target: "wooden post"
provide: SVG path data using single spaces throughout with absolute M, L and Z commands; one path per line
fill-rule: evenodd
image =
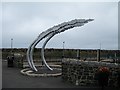
M 114 61 L 115 59 L 115 63 L 117 63 L 117 58 L 116 51 L 114 55 L 115 57 Z
M 99 63 L 100 59 L 100 49 L 98 49 L 97 52 L 97 60 Z

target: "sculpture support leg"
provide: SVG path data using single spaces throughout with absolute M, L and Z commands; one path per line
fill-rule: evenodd
M 31 50 L 34 48 L 30 48 L 33 46 L 30 46 L 27 52 L 27 58 L 29 66 L 34 70 L 37 71 L 37 70 L 33 62 L 33 60 L 32 56 L 33 56 L 31 52 Z
M 30 59 L 30 54 L 29 53 L 30 49 L 28 49 L 27 52 L 27 58 L 29 66 L 33 69 Z
M 33 52 L 35 47 L 39 42 L 41 39 L 41 37 L 40 37 L 36 39 L 31 45 L 29 52 L 29 59 L 31 62 L 32 68 L 34 71 L 38 71 L 33 62 Z
M 35 47 L 39 42 L 40 40 L 39 41 L 40 38 L 36 40 L 32 43 L 27 52 L 27 59 L 30 66 L 34 71 L 38 71 L 33 62 L 33 51 Z M 46 63 L 44 55 L 44 49 L 47 43 L 54 35 L 52 32 L 48 37 L 44 43 L 42 47 L 41 54 L 41 55 L 43 62 L 45 65 L 49 70 L 53 70 L 54 69 L 50 68 L 48 64 Z
M 54 70 L 50 67 L 49 66 L 46 62 L 44 55 L 44 49 L 47 43 L 54 35 L 55 34 L 50 34 L 44 43 L 41 50 L 41 56 L 43 61 L 45 65 L 49 70 Z

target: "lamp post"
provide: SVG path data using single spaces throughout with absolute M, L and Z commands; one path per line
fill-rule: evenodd
M 11 38 L 11 51 L 13 47 L 13 38 Z
M 13 38 L 11 38 L 11 53 L 13 53 Z

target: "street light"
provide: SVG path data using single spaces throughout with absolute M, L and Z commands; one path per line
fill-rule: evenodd
M 11 54 L 13 51 L 13 38 L 11 38 Z
M 13 38 L 11 38 L 11 51 L 13 47 Z

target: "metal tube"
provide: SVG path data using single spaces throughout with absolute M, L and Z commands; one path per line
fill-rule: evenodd
M 33 52 L 34 48 L 40 41 L 44 36 L 44 33 L 42 33 L 36 38 L 38 39 L 35 39 L 31 45 L 29 47 L 27 53 L 27 58 L 29 66 L 35 71 L 38 71 L 33 62 Z
M 31 55 L 30 51 L 31 53 L 31 49 L 32 45 L 28 48 L 27 54 L 27 58 L 29 66 L 35 71 L 37 71 L 37 70 L 33 62 L 33 59 L 31 59 L 33 55 Z
M 49 70 L 54 70 L 50 67 L 49 66 L 46 62 L 44 55 L 44 49 L 47 43 L 54 35 L 53 33 L 51 34 L 50 34 L 44 43 L 41 50 L 41 57 L 45 65 Z

